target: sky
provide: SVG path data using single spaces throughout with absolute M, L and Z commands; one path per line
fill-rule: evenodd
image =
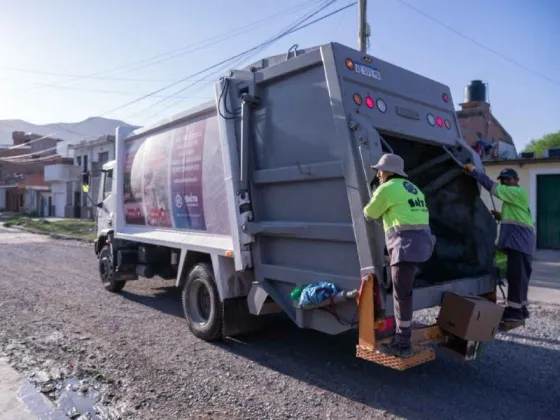
M 242 67 L 264 56 L 287 52 L 294 43 L 301 48 L 334 41 L 357 48 L 357 7 L 353 7 L 279 40 L 253 56 L 196 76 L 128 106 L 124 105 L 218 63 L 270 39 L 317 6 L 319 0 L 242 0 L 235 2 L 224 0 L 48 0 L 0 0 L 0 119 L 20 119 L 37 124 L 60 122 L 77 122 L 92 116 L 120 119 L 136 125 L 150 124 L 212 98 L 214 82 L 232 66 Z M 464 1 L 434 0 L 369 0 L 367 16 L 371 29 L 369 54 L 448 85 L 456 106 L 463 101 L 464 88 L 470 80 L 480 79 L 487 83 L 493 113 L 512 136 L 519 150 L 531 140 L 560 129 L 560 28 L 557 18 L 560 14 L 560 2 L 553 0 L 476 0 Z M 338 0 L 318 17 L 355 0 Z

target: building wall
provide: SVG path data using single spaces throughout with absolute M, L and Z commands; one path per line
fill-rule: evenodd
M 66 207 L 68 199 L 67 192 L 67 182 L 59 182 L 51 182 L 52 200 L 52 204 L 54 207 L 54 217 L 66 217 Z
M 40 199 L 40 192 L 35 190 L 27 189 L 24 193 L 24 212 L 28 214 L 33 214 L 40 215 L 41 208 L 40 205 L 41 204 Z
M 1 188 L 0 191 L 0 211 L 6 209 L 6 190 L 5 188 Z
M 90 184 L 89 194 L 81 193 L 79 207 L 81 207 L 80 218 L 91 218 L 95 217 L 95 208 L 92 203 L 97 203 L 101 178 L 101 170 L 103 165 L 107 162 L 115 159 L 115 147 L 114 136 L 107 136 L 97 140 L 71 146 L 74 157 L 74 164 L 82 166 L 82 170 L 86 169 L 84 166 L 84 156 L 87 156 L 88 165 L 87 170 L 91 173 Z M 81 191 L 81 185 L 80 183 L 75 191 Z M 77 205 L 74 201 L 72 204 Z
M 475 145 L 477 141 L 481 140 L 490 143 L 498 142 L 510 145 L 508 148 L 502 146 L 503 151 L 498 147 L 493 150 L 490 158 L 497 159 L 504 153 L 509 153 L 507 158 L 516 158 L 512 154 L 511 150 L 515 151 L 515 147 L 512 138 L 491 112 L 489 104 L 480 102 L 478 103 L 462 104 L 467 107 L 457 112 L 457 116 L 460 124 L 463 137 L 471 146 Z
M 102 164 L 112 160 L 115 158 L 115 145 L 114 141 L 105 141 L 101 142 L 96 141 L 74 146 L 72 148 L 74 156 L 74 164 L 80 164 L 83 169 L 84 156 L 88 156 L 88 170 L 92 170 L 91 166 L 93 163 L 97 170 L 101 169 Z M 100 155 L 104 155 L 105 153 L 106 159 L 104 162 L 100 162 Z
M 43 157 L 56 154 L 57 152 L 56 148 L 58 144 L 61 140 L 56 138 L 48 137 L 42 138 L 43 136 L 39 134 L 20 132 L 16 131 L 12 133 L 13 145 L 20 145 L 30 143 L 28 145 L 31 149 L 31 151 L 27 151 L 27 153 L 38 153 L 44 151 L 44 152 L 40 154 L 42 158 Z M 12 149 L 17 151 L 19 149 Z

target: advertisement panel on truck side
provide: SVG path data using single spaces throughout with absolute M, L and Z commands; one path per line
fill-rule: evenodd
M 222 153 L 218 129 L 218 122 L 215 113 L 183 124 L 152 136 L 125 141 L 123 188 L 123 212 L 126 225 L 141 226 L 148 228 L 178 229 L 217 234 L 230 235 L 230 229 L 227 207 Z

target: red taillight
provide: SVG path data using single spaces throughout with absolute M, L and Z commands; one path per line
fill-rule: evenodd
M 438 127 L 443 127 L 443 119 L 441 117 L 437 117 L 436 119 L 436 123 Z
M 445 93 L 443 93 L 442 96 L 443 101 L 447 103 L 449 100 L 449 98 L 447 94 Z
M 376 106 L 375 105 L 374 99 L 368 96 L 368 97 L 365 98 L 365 103 L 368 108 L 372 109 Z
M 362 97 L 358 93 L 354 93 L 353 98 L 354 102 L 358 105 L 361 106 L 362 104 Z

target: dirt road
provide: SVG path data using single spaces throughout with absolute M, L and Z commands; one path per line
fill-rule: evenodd
M 504 335 L 486 347 L 480 360 L 464 365 L 443 354 L 434 362 L 404 373 L 396 372 L 356 359 L 354 353 L 356 339 L 353 334 L 331 337 L 310 331 L 299 330 L 283 320 L 271 320 L 271 328 L 261 333 L 215 345 L 203 342 L 191 336 L 182 317 L 179 293 L 167 283 L 160 281 L 130 282 L 121 296 L 104 292 L 97 275 L 96 260 L 90 245 L 63 241 L 0 228 L 0 356 L 40 386 L 48 382 L 44 375 L 86 377 L 97 385 L 107 411 L 104 417 L 139 419 L 270 419 L 376 419 L 399 418 L 422 419 L 547 419 L 560 411 L 560 312 L 558 307 L 532 305 L 532 315 L 527 328 Z M 51 387 L 45 393 L 55 393 Z

